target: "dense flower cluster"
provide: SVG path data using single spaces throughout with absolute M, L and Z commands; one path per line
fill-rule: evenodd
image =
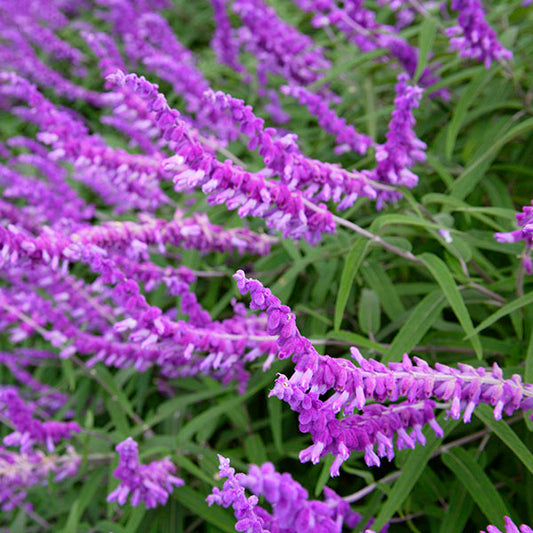
M 182 486 L 184 481 L 174 475 L 175 467 L 171 461 L 167 459 L 152 462 L 146 465 L 140 464 L 138 454 L 138 445 L 131 437 L 116 446 L 119 457 L 119 465 L 114 472 L 114 476 L 121 481 L 118 487 L 108 495 L 108 502 L 117 501 L 118 505 L 123 505 L 131 494 L 131 505 L 136 506 L 144 502 L 147 508 L 151 508 L 166 504 L 169 494 L 173 492 L 174 487 Z

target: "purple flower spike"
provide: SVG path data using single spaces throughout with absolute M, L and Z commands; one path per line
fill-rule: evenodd
M 392 362 L 387 366 L 373 359 L 367 359 L 354 347 L 350 351 L 358 366 L 347 359 L 318 354 L 311 342 L 300 334 L 293 315 L 287 307 L 257 280 L 247 279 L 242 270 L 233 275 L 241 295 L 250 292 L 252 309 L 267 310 L 267 334 L 277 336 L 278 358 L 292 357 L 296 369 L 290 378 L 280 374 L 270 394 L 288 403 L 292 410 L 298 413 L 300 430 L 311 434 L 313 445 L 300 453 L 300 461 L 316 463 L 329 452 L 336 457 L 329 473 L 338 475 L 340 466 L 354 450 L 364 451 L 367 465 L 380 465 L 380 457 L 392 458 L 394 454 L 393 437 L 398 449 L 426 443 L 421 428 L 427 424 L 441 437 L 442 430 L 435 421 L 433 398 L 446 402 L 448 413 L 454 419 L 462 418 L 468 423 L 476 406 L 481 403 L 492 405 L 495 419 L 501 419 L 502 413 L 511 414 L 516 410 L 531 411 L 533 407 L 533 385 L 523 383 L 520 375 L 513 375 L 511 379 L 504 379 L 502 370 L 495 363 L 491 370 L 459 364 L 457 369 L 436 363 L 434 370 L 424 361 L 416 357 L 411 360 L 406 353 L 401 362 Z M 371 398 L 379 404 L 398 401 L 402 396 L 407 402 L 384 405 L 366 405 Z M 354 414 L 356 409 L 363 413 Z M 330 393 L 327 399 L 321 398 Z M 411 435 L 406 431 L 412 428 Z
M 210 506 L 214 503 L 226 507 L 233 506 L 238 521 L 235 527 L 237 531 L 245 531 L 251 533 L 271 532 L 288 533 L 297 533 L 305 531 L 311 531 L 319 533 L 341 533 L 344 524 L 351 529 L 361 521 L 361 515 L 351 510 L 349 504 L 329 488 L 323 489 L 327 499 L 323 502 L 309 499 L 308 493 L 289 473 L 279 474 L 272 463 L 266 463 L 260 466 L 250 465 L 248 474 L 235 474 L 235 470 L 230 467 L 229 460 L 219 455 L 221 477 L 227 477 L 222 490 L 215 488 L 207 500 Z M 263 497 L 272 507 L 272 514 L 257 505 L 259 495 Z M 245 488 L 251 491 L 254 495 L 247 498 Z
M 353 125 L 347 123 L 346 119 L 339 117 L 335 111 L 329 107 L 329 103 L 322 95 L 314 93 L 302 86 L 290 85 L 281 86 L 281 92 L 294 98 L 302 105 L 306 106 L 311 114 L 317 117 L 319 125 L 327 132 L 335 136 L 338 145 L 334 151 L 340 154 L 351 150 L 360 154 L 365 154 L 370 146 L 373 144 L 373 139 L 356 131 Z
M 512 521 L 509 516 L 504 517 L 505 527 L 505 532 L 503 532 L 495 526 L 491 525 L 487 526 L 486 532 L 482 530 L 480 533 L 533 533 L 533 529 L 529 526 L 524 524 L 518 526 Z
M 211 43 L 211 45 L 217 57 L 220 62 L 229 66 L 238 72 L 244 72 L 245 69 L 238 59 L 239 53 L 239 44 L 233 35 L 230 20 L 226 8 L 227 0 L 211 0 L 216 28 Z
M 125 74 L 119 71 L 107 77 L 109 84 L 115 87 L 127 87 L 143 98 L 151 110 L 157 113 L 157 123 L 163 138 L 174 141 L 176 155 L 161 163 L 167 171 L 177 171 L 173 179 L 176 192 L 189 191 L 199 188 L 206 194 L 210 205 L 224 204 L 229 209 L 238 209 L 240 217 L 251 216 L 266 218 L 267 226 L 282 231 L 283 236 L 298 239 L 305 237 L 312 243 L 317 242 L 323 233 L 334 233 L 335 224 L 330 212 L 321 203 L 322 213 L 318 214 L 303 205 L 303 193 L 286 184 L 266 179 L 267 172 L 250 173 L 245 171 L 230 160 L 222 163 L 199 142 L 196 134 L 182 118 L 179 112 L 169 107 L 163 94 L 158 93 L 158 86 L 134 74 Z M 357 179 L 357 185 L 362 187 L 362 181 Z
M 416 163 L 425 161 L 426 157 L 425 152 L 426 144 L 417 137 L 414 128 L 416 122 L 413 112 L 419 105 L 423 91 L 420 87 L 407 85 L 408 76 L 402 73 L 398 78 L 398 82 L 395 88 L 396 94 L 392 116 L 386 136 L 385 144 L 378 146 L 376 150 L 377 168 L 362 173 L 370 179 L 377 180 L 387 183 L 413 188 L 418 182 L 418 176 L 409 169 Z M 378 208 L 386 201 L 395 200 L 400 196 L 398 192 L 379 191 Z
M 486 68 L 490 67 L 492 61 L 500 61 L 504 60 L 508 61 L 512 59 L 512 52 L 506 49 L 498 42 L 496 33 L 489 25 L 486 20 L 482 2 L 479 0 L 452 0 L 451 8 L 459 13 L 458 21 L 457 25 L 447 29 L 446 33 L 450 40 L 450 46 L 451 50 L 458 51 L 461 57 L 474 59 L 480 62 L 483 62 Z
M 176 470 L 174 465 L 167 459 L 152 462 L 147 465 L 143 465 L 139 462 L 138 453 L 138 444 L 130 437 L 117 445 L 116 449 L 119 454 L 119 465 L 112 474 L 122 481 L 117 488 L 108 495 L 107 502 L 117 501 L 118 505 L 124 505 L 129 495 L 131 494 L 131 505 L 136 506 L 144 502 L 147 508 L 155 508 L 158 504 L 165 505 L 168 499 L 168 495 L 173 492 L 174 486 L 178 487 L 184 484 L 183 480 L 172 475 Z
M 226 507 L 233 507 L 237 522 L 235 527 L 236 531 L 251 533 L 269 533 L 269 530 L 264 528 L 264 520 L 257 511 L 261 508 L 257 508 L 258 498 L 255 496 L 246 497 L 244 488 L 235 475 L 235 469 L 230 466 L 230 460 L 218 454 L 219 462 L 219 477 L 228 479 L 224 483 L 222 490 L 215 487 L 210 495 L 205 499 L 210 507 L 214 503 Z

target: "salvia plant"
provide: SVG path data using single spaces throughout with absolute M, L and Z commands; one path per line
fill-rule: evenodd
M 0 423 L 0 530 L 12 532 L 299 532 L 532 533 L 533 520 L 533 168 L 533 11 L 528 0 L 451 0 L 0 0 Z

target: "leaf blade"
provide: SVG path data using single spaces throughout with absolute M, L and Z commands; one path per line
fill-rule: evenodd
M 334 319 L 334 330 L 339 330 L 343 315 L 348 299 L 353 280 L 366 254 L 369 247 L 369 241 L 362 239 L 358 239 L 355 243 L 346 259 L 345 264 L 343 269 L 335 306 Z

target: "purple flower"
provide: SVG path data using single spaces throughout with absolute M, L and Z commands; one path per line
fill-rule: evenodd
M 329 108 L 329 103 L 323 95 L 314 93 L 302 86 L 290 85 L 283 85 L 280 90 L 283 94 L 292 96 L 302 105 L 306 106 L 311 114 L 317 117 L 319 125 L 327 132 L 335 136 L 338 146 L 333 150 L 337 153 L 343 153 L 350 150 L 360 154 L 365 154 L 370 146 L 373 144 L 373 140 L 369 137 L 356 131 L 353 125 L 347 123 L 346 119 L 339 117 L 335 111 Z
M 34 450 L 28 453 L 11 452 L 0 446 L 0 509 L 5 512 L 19 508 L 23 505 L 29 505 L 24 502 L 27 496 L 26 489 L 38 485 L 46 485 L 50 474 L 53 473 L 56 481 L 60 481 L 68 477 L 75 475 L 81 463 L 81 459 L 71 447 L 67 447 L 67 454 L 61 456 L 53 455 L 46 455 L 40 451 Z
M 138 456 L 138 445 L 131 437 L 115 446 L 119 456 L 119 465 L 112 474 L 121 481 L 118 487 L 108 495 L 107 502 L 117 501 L 118 505 L 124 505 L 127 499 L 131 494 L 131 505 L 136 506 L 144 502 L 147 508 L 152 508 L 158 505 L 165 505 L 168 499 L 169 494 L 173 492 L 174 486 L 178 487 L 184 484 L 183 480 L 174 476 L 175 467 L 171 461 L 167 459 L 152 462 L 147 465 L 140 464 Z
M 179 112 L 169 107 L 164 96 L 157 91 L 158 87 L 145 79 L 134 74 L 125 75 L 120 71 L 107 78 L 110 83 L 119 87 L 126 86 L 138 94 L 149 103 L 152 110 L 157 113 L 157 122 L 164 138 L 174 140 L 176 155 L 166 160 L 162 165 L 169 171 L 176 169 L 177 173 L 173 179 L 177 191 L 190 191 L 200 187 L 208 196 L 208 202 L 212 205 L 225 204 L 228 209 L 239 209 L 239 215 L 243 217 L 250 215 L 267 219 L 267 226 L 281 230 L 284 236 L 297 239 L 305 237 L 312 242 L 316 242 L 323 233 L 336 231 L 330 211 L 324 210 L 321 215 L 303 206 L 303 194 L 283 183 L 265 179 L 264 173 L 250 173 L 233 164 L 231 159 L 221 163 L 198 142 L 195 134 L 181 117 Z
M 533 533 L 533 529 L 525 524 L 518 526 L 512 521 L 510 517 L 506 516 L 504 517 L 505 527 L 505 532 L 503 532 L 495 526 L 491 525 L 487 526 L 486 531 L 481 531 L 480 533 Z
M 281 474 L 276 471 L 272 463 L 266 463 L 260 466 L 250 465 L 248 474 L 235 474 L 235 470 L 230 465 L 229 460 L 219 455 L 220 467 L 220 476 L 228 478 L 221 490 L 215 487 L 212 494 L 206 498 L 210 506 L 214 503 L 226 507 L 233 506 L 237 520 L 236 530 L 253 533 L 267 531 L 283 533 L 297 533 L 305 531 L 311 531 L 319 533 L 340 533 L 345 523 L 348 528 L 356 527 L 362 516 L 351 510 L 350 505 L 327 486 L 324 490 L 326 497 L 325 501 L 309 500 L 308 492 L 287 473 Z M 273 507 L 271 514 L 256 504 L 260 495 Z M 255 495 L 246 497 L 245 489 L 249 490 Z
M 334 26 L 345 35 L 348 40 L 356 44 L 363 53 L 381 48 L 386 49 L 388 56 L 397 59 L 411 79 L 416 72 L 418 61 L 418 49 L 408 44 L 403 38 L 398 35 L 398 31 L 392 26 L 382 24 L 376 20 L 376 13 L 365 7 L 363 0 L 354 0 L 347 2 L 341 7 L 331 0 L 293 0 L 303 11 L 314 13 L 312 23 L 315 27 Z M 426 67 L 420 79 L 420 83 L 426 88 L 438 81 L 431 67 Z M 447 97 L 447 91 L 437 92 L 443 97 Z
M 3 411 L 4 416 L 8 418 L 15 427 L 16 431 L 4 437 L 3 441 L 6 446 L 20 446 L 21 453 L 31 453 L 35 444 L 45 445 L 51 453 L 54 449 L 56 444 L 65 439 L 70 439 L 73 434 L 82 430 L 76 422 L 47 421 L 45 422 L 33 418 L 33 410 L 27 406 L 20 397 L 15 387 L 6 387 L 0 390 L 0 407 Z
M 249 149 L 256 149 L 263 158 L 267 167 L 280 177 L 281 182 L 292 191 L 300 191 L 305 198 L 314 202 L 332 200 L 339 203 L 339 208 L 346 208 L 352 205 L 359 196 L 374 198 L 378 195 L 370 180 L 365 178 L 362 173 L 348 172 L 337 165 L 326 163 L 306 157 L 299 149 L 294 134 L 281 135 L 275 128 L 264 128 L 264 121 L 254 115 L 252 107 L 240 100 L 221 92 L 207 91 L 204 97 L 218 108 L 229 112 L 235 122 L 241 124 L 241 131 L 250 138 Z M 358 140 L 366 145 L 369 138 Z
M 531 257 L 531 251 L 533 248 L 533 199 L 530 206 L 524 206 L 522 212 L 516 214 L 516 219 L 520 228 L 514 231 L 505 233 L 495 233 L 494 236 L 500 243 L 512 243 L 521 241 L 525 241 L 526 245 L 526 250 L 523 257 L 523 264 L 527 273 L 532 275 L 533 269 L 533 263 Z
M 226 8 L 227 0 L 211 0 L 214 15 L 215 25 L 215 32 L 211 42 L 211 45 L 219 61 L 220 62 L 227 65 L 237 72 L 244 72 L 245 68 L 239 61 L 239 44 L 232 32 L 231 24 L 229 18 Z
M 218 454 L 219 462 L 219 476 L 222 478 L 227 478 L 222 489 L 215 487 L 210 495 L 205 499 L 210 507 L 213 503 L 225 507 L 233 507 L 237 522 L 235 526 L 236 531 L 250 533 L 267 533 L 269 530 L 263 527 L 265 522 L 257 506 L 258 500 L 256 496 L 247 497 L 244 489 L 235 473 L 235 469 L 231 467 L 228 459 Z
M 299 414 L 300 430 L 312 434 L 313 445 L 301 453 L 300 460 L 316 463 L 329 452 L 337 457 L 330 472 L 337 475 L 339 466 L 349 457 L 351 450 L 364 450 L 367 464 L 379 464 L 379 456 L 390 456 L 393 452 L 391 436 L 398 434 L 397 447 L 413 447 L 416 441 L 423 443 L 424 438 L 420 430 L 423 425 L 429 424 L 438 435 L 443 435 L 440 427 L 434 423 L 433 404 L 426 401 L 431 397 L 447 402 L 449 416 L 469 422 L 476 406 L 481 402 L 494 406 L 494 418 L 499 420 L 504 412 L 511 415 L 515 410 L 531 411 L 533 407 L 533 385 L 523 383 L 520 375 L 513 375 L 511 379 L 504 379 L 502 371 L 496 363 L 491 370 L 459 364 L 457 369 L 437 363 L 434 370 L 424 361 L 416 357 L 412 360 L 405 354 L 401 363 L 395 362 L 385 365 L 373 359 L 365 359 L 356 348 L 351 348 L 351 354 L 359 366 L 347 359 L 318 354 L 309 340 L 301 335 L 296 325 L 294 316 L 286 306 L 258 281 L 247 278 L 242 270 L 234 275 L 240 294 L 250 293 L 251 309 L 267 310 L 267 333 L 277 335 L 278 356 L 281 360 L 291 356 L 296 368 L 290 379 L 280 374 L 271 393 L 289 404 L 292 410 Z M 380 404 L 397 401 L 402 397 L 407 399 L 406 403 L 381 406 L 366 405 L 369 398 Z M 405 428 L 414 428 L 412 437 L 405 432 Z M 356 409 L 362 411 L 362 415 L 353 415 Z M 332 393 L 326 401 L 320 397 Z M 378 455 L 373 451 L 376 443 Z
M 375 169 L 362 172 L 366 177 L 395 185 L 400 185 L 410 188 L 414 187 L 418 182 L 418 177 L 410 169 L 415 163 L 425 161 L 426 157 L 424 151 L 427 145 L 417 137 L 413 129 L 416 122 L 412 111 L 419 106 L 421 96 L 423 92 L 420 87 L 407 85 L 408 76 L 404 73 L 398 77 L 398 82 L 395 88 L 396 94 L 392 116 L 386 136 L 385 144 L 378 146 L 376 150 L 377 165 Z M 396 199 L 400 194 L 396 192 L 380 191 L 378 202 L 378 209 L 384 201 Z
M 233 11 L 239 15 L 244 25 L 238 32 L 238 39 L 245 49 L 255 55 L 259 62 L 258 69 L 258 77 L 261 85 L 266 86 L 268 81 L 268 71 L 281 76 L 288 81 L 301 85 L 308 85 L 323 77 L 323 71 L 330 67 L 330 62 L 324 57 L 322 49 L 314 45 L 312 39 L 286 23 L 279 17 L 274 9 L 268 6 L 261 0 L 235 0 L 232 5 Z
M 456 25 L 446 30 L 446 34 L 450 38 L 450 49 L 459 52 L 460 56 L 464 58 L 471 58 L 483 63 L 488 69 L 493 61 L 510 61 L 512 58 L 512 52 L 506 49 L 498 42 L 496 33 L 489 25 L 486 20 L 482 2 L 479 0 L 452 0 L 451 6 L 453 10 L 459 12 L 458 20 Z

